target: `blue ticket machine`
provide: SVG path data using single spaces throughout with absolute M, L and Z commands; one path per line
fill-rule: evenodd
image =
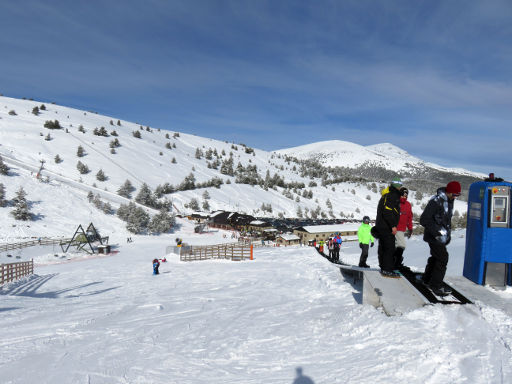
M 505 288 L 505 284 L 512 285 L 512 237 L 511 214 L 511 191 L 512 183 L 506 182 L 501 179 L 494 178 L 492 173 L 489 178 L 484 181 L 472 183 L 469 190 L 466 237 L 466 244 L 463 276 L 480 285 L 486 284 L 498 288 Z

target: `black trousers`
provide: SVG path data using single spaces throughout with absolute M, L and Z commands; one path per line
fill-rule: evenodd
M 362 244 L 361 242 L 361 253 L 359 262 L 359 266 L 366 264 L 368 258 L 369 244 Z
M 395 240 L 395 235 L 391 234 L 380 235 L 379 240 L 378 253 L 379 265 L 381 270 L 390 272 L 393 271 L 394 265 Z
M 339 247 L 335 247 L 333 250 L 333 258 L 335 261 L 339 261 Z
M 428 242 L 430 248 L 430 252 L 431 256 L 428 260 L 423 277 L 423 281 L 427 283 L 434 288 L 440 288 L 442 285 L 444 277 L 446 272 L 449 256 L 445 245 L 440 243 L 436 241 Z
M 404 248 L 398 247 L 396 247 L 395 250 L 393 258 L 394 258 L 394 268 L 397 269 L 398 269 L 403 266 L 403 264 L 404 256 L 403 258 Z

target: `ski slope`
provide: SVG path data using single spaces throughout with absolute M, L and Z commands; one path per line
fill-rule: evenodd
M 453 305 L 430 305 L 401 316 L 388 317 L 381 310 L 362 304 L 361 286 L 343 279 L 340 273 L 310 247 L 256 248 L 254 261 L 234 262 L 221 260 L 183 263 L 174 255 L 160 266 L 160 275 L 152 276 L 151 259 L 164 256 L 166 246 L 171 245 L 178 236 L 192 245 L 231 241 L 229 234 L 221 231 L 200 235 L 193 233 L 193 224 L 179 219 L 180 230 L 171 235 L 156 237 L 133 236 L 135 242 L 126 244 L 119 236 L 113 235 L 120 253 L 111 256 L 91 257 L 75 254 L 59 261 L 51 250 L 35 247 L 18 252 L 21 259 L 34 258 L 36 263 L 35 276 L 2 287 L 0 291 L 0 370 L 3 383 L 157 383 L 307 383 L 307 377 L 314 383 L 506 383 L 512 375 L 512 319 L 499 310 L 481 302 L 469 306 Z M 457 276 L 462 272 L 465 232 L 456 232 L 449 247 L 450 257 L 448 275 Z M 428 246 L 418 237 L 412 237 L 404 255 L 408 265 L 422 270 L 428 256 Z M 355 242 L 344 242 L 341 252 L 342 259 L 350 263 L 357 262 L 360 250 Z M 370 249 L 369 265 L 376 266 L 376 246 Z M 512 300 L 512 290 L 499 293 L 505 300 Z M 0 262 L 6 262 L 6 254 L 0 254 Z

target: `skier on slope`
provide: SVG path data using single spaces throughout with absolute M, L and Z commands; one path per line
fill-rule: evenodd
M 153 261 L 153 274 L 155 275 L 159 274 L 159 268 L 160 264 L 158 259 L 155 258 Z

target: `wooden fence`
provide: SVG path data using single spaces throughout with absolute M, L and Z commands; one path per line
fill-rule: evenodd
M 69 238 L 55 239 L 44 238 L 22 242 L 2 244 L 0 244 L 0 251 L 5 251 L 24 248 L 39 245 L 52 245 L 64 243 L 68 242 L 72 239 Z
M 13 281 L 20 279 L 21 277 L 33 274 L 34 268 L 33 259 L 25 262 L 20 262 L 4 264 L 0 264 L 0 285 Z
M 204 246 L 194 246 L 189 249 L 180 251 L 180 261 L 208 260 L 206 259 L 230 259 L 234 261 L 238 261 L 246 259 L 253 260 L 253 246 L 251 245 L 231 244 L 223 244 Z

